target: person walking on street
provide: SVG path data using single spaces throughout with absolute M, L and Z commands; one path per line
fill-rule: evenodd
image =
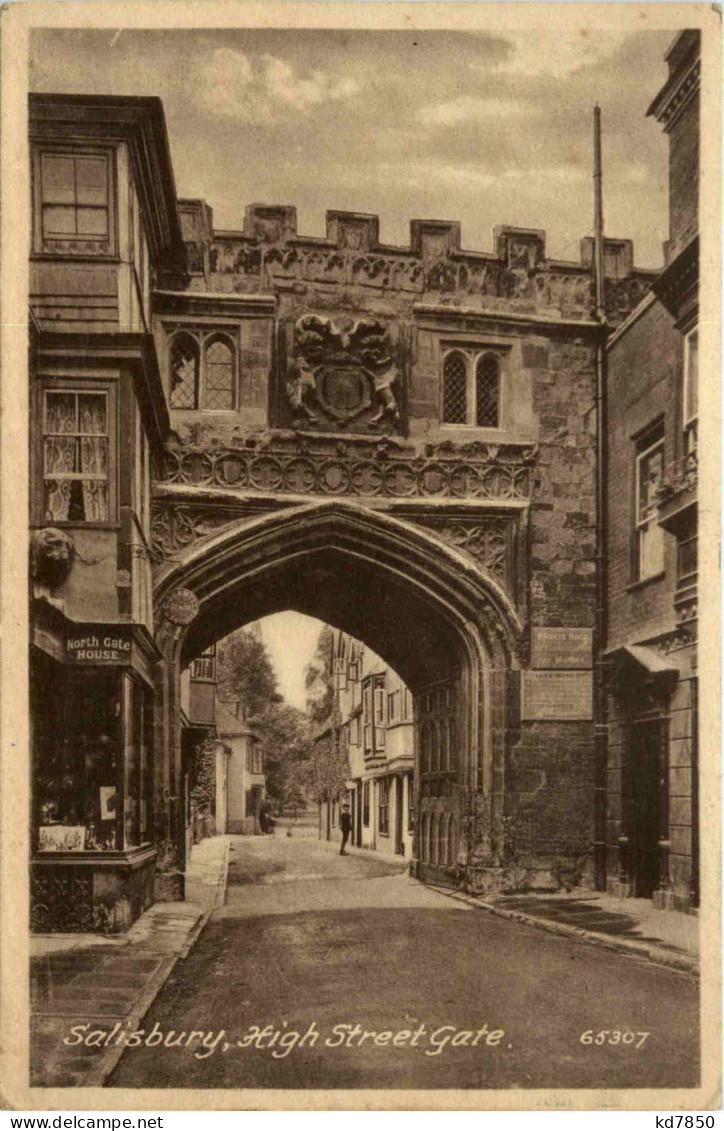
M 347 855 L 346 850 L 346 846 L 351 832 L 352 820 L 349 810 L 349 806 L 345 803 L 340 819 L 340 826 L 342 833 L 342 840 L 341 844 L 340 855 Z

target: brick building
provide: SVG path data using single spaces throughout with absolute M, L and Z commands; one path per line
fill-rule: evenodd
M 609 446 L 608 581 L 610 685 L 607 790 L 608 826 L 607 885 L 615 893 L 653 898 L 657 906 L 687 909 L 698 905 L 697 570 L 698 211 L 700 32 L 681 31 L 666 54 L 670 76 L 648 110 L 669 135 L 670 236 L 665 248 L 666 265 L 650 291 L 608 341 L 608 440 Z

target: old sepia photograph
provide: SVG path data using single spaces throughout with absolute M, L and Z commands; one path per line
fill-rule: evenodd
M 47 4 L 3 10 L 4 275 L 16 296 L 5 300 L 3 405 L 15 415 L 3 472 L 4 602 L 3 693 L 6 988 L 13 1025 L 4 1086 L 10 1106 L 54 1108 L 198 1108 L 700 1108 L 719 1106 L 719 440 L 720 128 L 720 13 L 700 4 L 240 4 Z

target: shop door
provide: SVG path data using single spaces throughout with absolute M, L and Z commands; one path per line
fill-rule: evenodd
M 632 791 L 631 820 L 631 871 L 634 897 L 650 899 L 658 885 L 658 844 L 660 833 L 659 804 L 659 778 L 661 727 L 659 720 L 649 720 L 631 724 L 631 785 Z

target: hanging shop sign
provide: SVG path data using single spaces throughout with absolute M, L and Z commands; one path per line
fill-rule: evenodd
M 592 669 L 592 632 L 591 628 L 556 627 L 558 628 L 532 628 L 531 633 L 531 667 L 538 669 Z
M 521 718 L 525 720 L 588 720 L 593 718 L 593 690 L 592 673 L 583 671 L 529 671 L 521 673 Z
M 69 662 L 83 664 L 126 664 L 130 662 L 132 646 L 131 633 L 132 625 L 102 625 L 82 626 L 83 631 L 76 631 L 80 626 L 68 630 L 66 641 L 66 658 Z

